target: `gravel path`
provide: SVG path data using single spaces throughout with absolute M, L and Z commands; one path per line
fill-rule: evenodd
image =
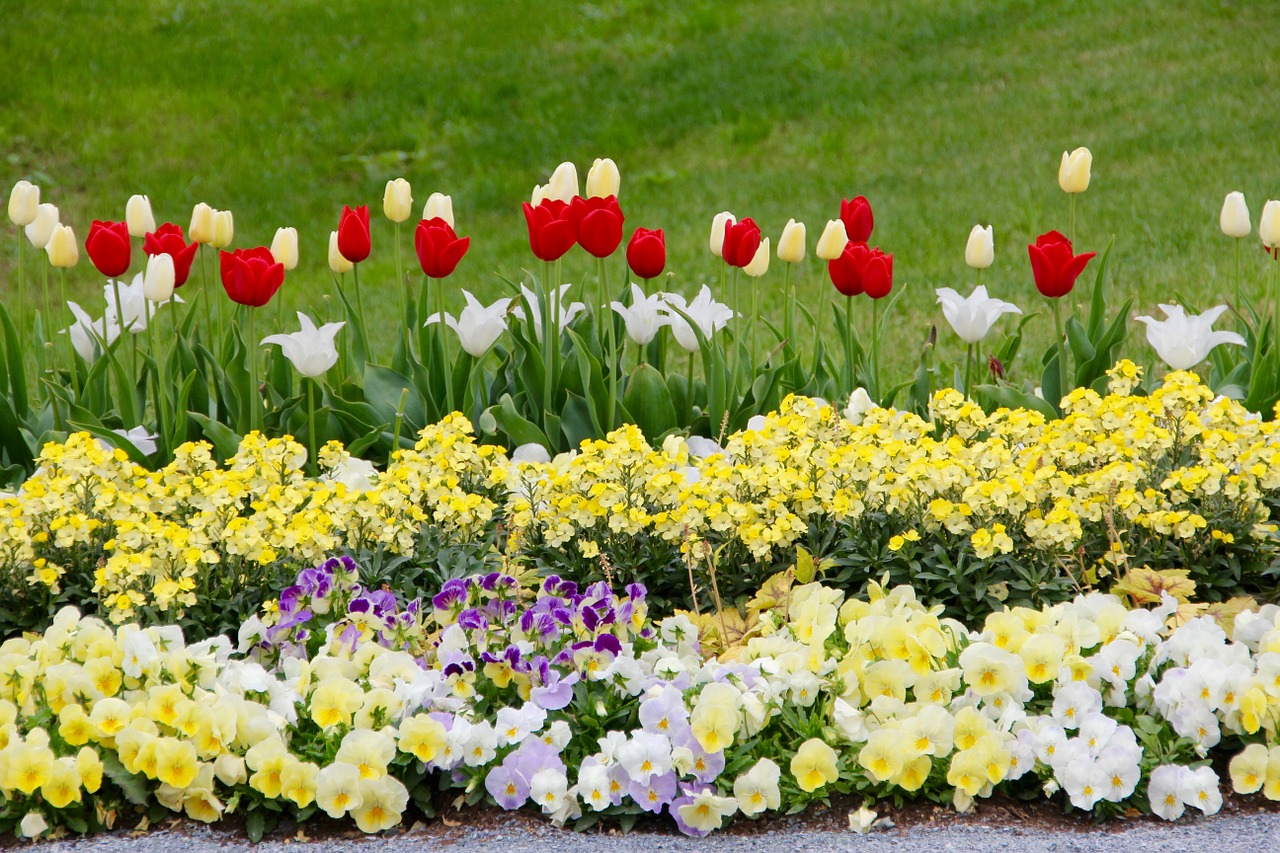
M 965 826 L 929 827 L 882 831 L 863 836 L 847 832 L 819 831 L 777 831 L 748 836 L 723 834 L 704 839 L 641 833 L 626 835 L 565 832 L 540 824 L 520 824 L 508 829 L 469 829 L 413 831 L 387 838 L 332 838 L 321 841 L 271 840 L 254 847 L 240 835 L 203 828 L 153 832 L 135 837 L 124 834 L 44 843 L 27 848 L 44 853 L 224 853 L 242 850 L 258 853 L 419 853 L 436 850 L 463 853 L 656 853 L 660 851 L 697 851 L 703 853 L 813 853 L 848 850 L 863 853 L 942 853 L 946 851 L 992 851 L 1012 853 L 1074 853 L 1078 851 L 1123 851 L 1127 853 L 1227 853 L 1232 850 L 1265 853 L 1280 850 L 1280 813 L 1220 817 L 1171 825 L 1141 824 L 1120 830 L 1045 831 L 1014 827 Z

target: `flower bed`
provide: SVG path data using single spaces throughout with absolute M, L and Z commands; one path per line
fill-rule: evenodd
M 268 618 L 247 620 L 236 647 L 224 636 L 188 645 L 177 627 L 110 626 L 67 607 L 43 634 L 10 639 L 0 647 L 0 827 L 35 836 L 51 824 L 82 832 L 173 811 L 204 822 L 239 813 L 255 838 L 284 818 L 301 821 L 321 811 L 375 833 L 445 802 L 537 810 L 559 824 L 632 823 L 643 813 L 666 814 L 687 834 L 704 835 L 735 819 L 797 810 L 837 793 L 879 798 L 923 797 L 964 810 L 995 791 L 1060 796 L 1074 808 L 1109 816 L 1133 807 L 1173 820 L 1190 808 L 1211 815 L 1221 806 L 1220 780 L 1209 762 L 1229 755 L 1233 789 L 1280 800 L 1280 606 L 1248 604 L 1213 616 L 1157 587 L 1175 578 L 1148 572 L 1140 578 L 1156 585 L 1157 607 L 1129 609 L 1119 597 L 1094 592 L 1050 607 L 1004 609 L 969 628 L 922 604 L 910 587 L 870 584 L 867 597 L 851 597 L 810 577 L 812 562 L 773 576 L 746 606 L 751 628 L 708 645 L 708 624 L 729 618 L 723 610 L 654 618 L 643 585 L 580 584 L 557 577 L 528 581 L 498 572 L 449 581 L 432 598 L 403 602 L 391 591 L 363 586 L 356 563 L 344 557 L 301 571 Z

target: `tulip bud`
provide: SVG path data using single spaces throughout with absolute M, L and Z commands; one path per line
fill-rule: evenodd
M 825 261 L 835 260 L 841 257 L 848 242 L 846 227 L 841 219 L 829 220 L 817 244 L 815 251 L 817 257 Z
M 548 197 L 546 188 L 541 185 L 535 185 L 535 186 L 531 193 L 530 202 L 531 206 L 536 207 L 540 205 L 542 201 Z
M 993 227 L 989 225 L 985 227 L 976 224 L 971 230 L 965 252 L 965 263 L 973 269 L 984 269 L 990 267 L 994 260 L 994 248 Z
M 392 222 L 400 223 L 405 221 L 411 216 L 412 206 L 411 187 L 407 180 L 400 178 L 387 182 L 384 193 L 383 207 L 385 216 Z
M 1220 227 L 1223 233 L 1229 237 L 1242 238 L 1249 235 L 1252 228 L 1250 216 L 1245 197 L 1242 192 L 1236 191 L 1228 194 L 1225 198 L 1220 215 Z
M 65 225 L 56 225 L 45 247 L 51 265 L 56 268 L 70 268 L 75 266 L 78 260 L 78 249 L 76 239 L 72 227 Z
M 1259 225 L 1259 235 L 1264 245 L 1268 248 L 1275 248 L 1280 246 L 1280 201 L 1274 200 L 1268 200 L 1264 206 Z
M 545 197 L 562 201 L 568 203 L 579 194 L 579 183 L 575 165 L 571 162 L 564 162 L 558 166 L 544 190 Z
M 1091 176 L 1092 155 L 1088 148 L 1080 147 L 1069 153 L 1064 151 L 1060 165 L 1059 178 L 1059 183 L 1062 190 L 1068 193 L 1081 193 L 1087 190 Z
M 342 255 L 338 248 L 338 235 L 337 231 L 333 231 L 330 236 L 328 258 L 329 267 L 334 273 L 343 274 L 352 270 L 354 265 L 344 257 Z
M 214 213 L 214 238 L 209 244 L 215 248 L 223 248 L 231 244 L 234 236 L 234 225 L 232 212 L 228 210 L 219 210 Z
M 195 205 L 188 231 L 188 237 L 194 242 L 202 244 L 211 244 L 216 236 L 216 227 L 214 219 L 215 211 L 207 203 L 201 202 Z
M 8 214 L 12 223 L 20 227 L 24 227 L 30 224 L 36 218 L 40 195 L 39 187 L 20 179 L 12 188 L 8 206 Z
M 806 228 L 804 224 L 793 219 L 789 219 L 788 223 L 784 228 L 777 247 L 777 253 L 780 260 L 789 263 L 799 263 L 804 260 L 806 249 L 805 243 L 806 235 Z
M 434 191 L 429 197 L 424 208 L 423 218 L 428 220 L 436 218 L 442 219 L 451 227 L 455 227 L 452 202 L 451 196 Z
M 166 302 L 172 297 L 176 280 L 174 263 L 172 256 L 166 253 L 149 256 L 144 276 L 143 295 L 150 301 L 154 303 Z
M 54 229 L 59 223 L 59 212 L 57 207 L 51 203 L 42 203 L 37 206 L 35 218 L 25 226 L 24 232 L 29 242 L 35 249 L 44 249 L 48 243 Z
M 620 176 L 618 168 L 612 159 L 607 158 L 601 159 L 597 158 L 594 162 L 587 176 L 586 187 L 587 197 L 601 198 L 618 195 L 620 184 Z
M 723 257 L 723 245 L 725 237 L 725 229 L 727 224 L 732 224 L 736 219 L 730 211 L 723 211 L 715 215 L 711 228 L 709 243 L 711 253 L 717 257 Z
M 147 234 L 156 231 L 156 225 L 148 196 L 135 194 L 129 198 L 126 207 L 126 220 L 128 231 L 131 237 L 142 238 Z
M 277 231 L 273 239 L 270 251 L 274 259 L 283 266 L 286 271 L 290 271 L 296 268 L 298 261 L 298 237 L 296 229 L 291 227 L 280 227 Z
M 743 268 L 743 272 L 747 275 L 753 277 L 761 277 L 767 272 L 770 258 L 770 242 L 769 238 L 765 237 L 761 241 L 751 261 Z

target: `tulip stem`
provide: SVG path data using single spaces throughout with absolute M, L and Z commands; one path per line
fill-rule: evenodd
M 17 328 L 21 334 L 26 335 L 25 322 L 25 312 L 26 302 L 25 279 L 23 265 L 24 256 L 23 245 L 24 240 L 23 233 L 19 230 L 17 238 L 18 266 L 18 307 Z
M 1059 393 L 1059 399 L 1050 401 L 1056 410 L 1060 408 L 1061 398 L 1067 394 L 1067 377 L 1068 373 L 1066 364 L 1067 354 L 1064 339 L 1065 335 L 1061 312 L 1060 298 L 1050 298 L 1054 315 L 1058 353 Z
M 880 404 L 879 361 L 879 320 L 878 313 L 879 299 L 872 299 L 872 333 L 871 356 L 871 370 L 872 398 L 878 405 Z
M 549 431 L 548 416 L 551 412 L 551 399 L 553 387 L 550 321 L 552 297 L 551 290 L 552 264 L 548 261 L 544 261 L 544 271 L 541 296 L 542 304 L 539 309 L 541 317 L 540 329 L 534 328 L 535 337 L 540 330 L 543 356 L 544 381 L 543 386 L 543 420 L 544 434 Z M 556 438 L 550 435 L 545 435 L 548 440 L 554 447 L 557 442 Z M 532 306 L 530 306 L 530 315 L 532 315 Z
M 734 353 L 731 380 L 731 397 L 736 400 L 742 356 L 742 351 L 744 343 L 741 322 L 734 324 Z M 735 313 L 735 319 L 741 319 L 740 268 L 734 266 L 732 275 L 733 309 Z
M 1235 306 L 1236 310 L 1241 310 L 1241 277 L 1240 254 L 1240 244 L 1241 240 L 1238 238 L 1233 241 L 1235 245 Z
M 147 328 L 149 349 L 150 355 L 154 366 L 151 372 L 154 392 L 154 401 L 156 424 L 156 432 L 160 439 L 161 447 L 167 449 L 168 445 L 165 429 L 168 419 L 164 404 L 163 389 L 160 373 L 160 366 L 162 362 L 159 351 L 154 322 L 149 321 L 153 318 L 148 318 Z
M 748 375 L 748 388 L 750 385 L 750 374 L 758 356 L 757 345 L 757 328 L 759 320 L 758 307 L 758 285 L 754 280 L 749 283 L 751 294 L 750 343 L 748 351 L 747 371 Z
M 1069 193 L 1069 239 L 1074 247 L 1075 239 L 1075 223 L 1076 193 Z
M 964 391 L 966 398 L 972 399 L 971 392 L 971 373 L 974 355 L 974 343 L 969 343 L 967 347 L 966 354 L 964 380 Z
M 851 295 L 846 295 L 846 304 L 844 338 L 845 362 L 845 390 L 852 395 L 856 380 L 854 365 L 852 305 L 853 301 Z
M 257 429 L 260 406 L 257 377 L 257 341 L 255 329 L 256 309 L 252 307 L 247 307 L 248 316 L 247 320 L 248 338 L 246 349 L 246 358 L 248 363 L 249 393 L 245 403 L 249 408 L 249 431 Z
M 784 268 L 784 285 L 783 289 L 784 297 L 784 351 L 793 349 L 793 299 L 789 282 L 791 264 L 787 263 Z
M 608 371 L 608 386 L 607 408 L 604 425 L 606 434 L 613 430 L 617 395 L 617 380 L 618 368 L 617 345 L 615 337 L 616 331 L 613 315 L 606 316 L 605 312 L 601 311 L 599 317 L 607 324 L 608 352 L 606 367 Z M 605 258 L 598 259 L 599 277 L 602 289 L 606 298 L 608 294 L 607 269 Z
M 317 457 L 315 427 L 315 407 L 314 390 L 317 379 L 304 377 L 303 381 L 307 384 L 308 414 L 307 431 L 308 435 L 309 465 L 313 476 L 318 475 L 319 469 L 319 461 Z M 404 400 L 408 389 L 403 389 L 396 421 L 396 438 L 392 453 L 398 445 L 399 437 L 399 428 L 403 410 Z
M 367 340 L 367 327 L 365 320 L 359 276 L 358 274 L 359 264 L 352 264 L 353 278 L 357 312 L 358 316 L 357 321 L 366 340 Z M 372 358 L 371 352 L 367 357 Z
M 403 324 L 405 338 L 406 354 L 412 356 L 412 335 L 408 333 L 409 314 L 408 297 L 408 283 L 405 279 L 402 266 L 401 245 L 401 222 L 394 222 L 395 238 L 395 251 L 397 276 L 396 285 L 400 295 L 401 312 L 399 325 Z
M 42 318 L 42 325 L 49 323 L 51 316 L 51 311 L 49 297 L 49 285 L 48 278 L 49 264 L 45 263 L 42 267 L 42 276 L 44 315 Z M 42 334 L 48 342 L 49 329 L 43 327 Z
M 70 327 L 76 322 L 73 314 L 68 325 L 67 340 L 67 348 L 73 390 L 78 389 L 79 385 L 79 375 L 78 366 L 76 361 L 77 355 L 70 339 Z M 64 266 L 60 271 L 60 299 L 70 312 L 67 296 L 67 271 Z

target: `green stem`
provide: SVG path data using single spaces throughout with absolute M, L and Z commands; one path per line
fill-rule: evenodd
M 1067 394 L 1067 377 L 1065 336 L 1060 303 L 1061 299 L 1050 298 L 1053 309 L 1056 335 L 1056 345 L 1058 349 L 1059 399 L 1050 401 L 1055 409 L 1059 408 L 1061 401 L 1061 397 Z
M 388 456 L 388 468 L 392 464 L 396 452 L 399 448 L 400 437 L 403 420 L 405 403 L 407 399 L 408 389 L 406 388 L 402 390 L 396 413 L 394 428 L 394 435 L 393 444 Z
M 25 320 L 25 314 L 26 300 L 24 266 L 23 234 L 20 229 L 17 237 L 18 259 L 18 309 L 17 328 L 22 335 L 26 335 Z
M 160 367 L 162 360 L 159 351 L 153 318 L 149 317 L 147 325 L 149 352 L 154 366 L 152 372 L 153 398 L 156 422 L 156 432 L 160 439 L 163 447 L 167 447 L 165 427 L 168 420 L 165 410 L 162 382 L 160 376 Z
M 758 281 L 752 279 L 749 283 L 751 293 L 750 342 L 748 352 L 749 360 L 747 364 L 748 374 L 752 371 L 752 366 L 756 363 L 755 359 L 759 357 L 757 349 L 757 328 L 759 319 L 758 308 L 758 294 L 759 290 Z M 748 375 L 747 386 L 750 387 L 751 381 L 750 375 Z
M 250 431 L 257 429 L 261 412 L 257 376 L 257 351 L 258 343 L 255 329 L 256 321 L 256 309 L 249 307 L 247 320 L 248 338 L 246 349 L 246 358 L 248 363 L 249 391 L 246 404 L 249 408 L 249 427 Z
M 42 325 L 50 322 L 51 316 L 51 311 L 49 295 L 49 269 L 50 265 L 46 262 L 42 267 L 42 276 L 43 298 L 44 315 L 42 318 Z M 47 328 L 42 328 L 42 334 L 47 342 L 49 339 L 50 330 Z
M 550 326 L 552 279 L 552 266 L 550 262 L 544 262 L 544 274 L 542 282 L 542 291 L 539 295 L 542 303 L 539 310 L 541 317 L 541 347 L 543 354 L 544 381 L 543 394 L 543 423 L 544 435 L 550 430 L 547 417 L 551 412 L 551 398 L 553 389 L 552 360 Z M 552 436 L 546 435 L 547 440 L 554 444 L 557 440 Z M 535 337 L 539 329 L 534 327 Z
M 1075 242 L 1075 223 L 1076 217 L 1075 213 L 1076 205 L 1076 193 L 1069 193 L 1069 208 L 1070 212 L 1069 227 L 1069 239 L 1073 246 Z
M 742 307 L 740 292 L 740 268 L 734 266 L 732 275 L 733 309 L 735 314 L 734 333 L 734 352 L 730 394 L 731 398 L 736 401 L 739 375 L 741 367 L 742 351 L 745 336 L 741 334 Z
M 616 336 L 616 325 L 612 315 L 607 315 L 602 311 L 599 316 L 607 326 L 608 354 L 606 360 L 606 368 L 608 372 L 608 392 L 605 425 L 606 434 L 613 430 L 617 397 L 617 383 L 618 365 Z M 605 259 L 598 259 L 599 276 L 602 289 L 607 299 L 608 293 L 607 269 Z
M 1241 301 L 1241 276 L 1240 253 L 1240 245 L 1241 239 L 1238 238 L 1234 240 L 1235 246 L 1235 306 L 1238 311 L 1242 308 Z
M 66 347 L 71 374 L 73 389 L 79 389 L 79 373 L 77 361 L 77 355 L 71 342 L 69 328 L 76 321 L 72 314 L 68 326 L 68 332 L 66 336 Z M 64 307 L 70 314 L 67 297 L 67 268 L 60 268 L 60 297 Z
M 400 295 L 401 308 L 399 325 L 408 323 L 408 285 L 403 275 L 401 251 L 401 223 L 394 222 L 396 267 L 397 273 L 396 285 Z M 407 337 L 405 344 L 409 355 L 412 355 L 412 335 L 408 335 L 407 328 L 404 333 Z
M 853 300 L 851 295 L 846 295 L 846 304 L 844 338 L 845 358 L 845 389 L 846 394 L 852 394 L 856 380 L 854 366 L 852 305 Z
M 971 372 L 973 363 L 974 351 L 974 344 L 970 343 L 967 347 L 966 354 L 964 380 L 964 391 L 966 398 L 972 399 L 971 384 Z
M 879 349 L 879 322 L 878 313 L 879 299 L 872 299 L 872 312 L 873 316 L 872 324 L 871 366 L 872 372 L 871 383 L 873 387 L 871 391 L 871 396 L 878 404 L 880 400 L 880 383 L 879 370 L 880 366 Z
M 357 315 L 358 313 L 357 321 L 364 336 L 367 342 L 367 326 L 362 301 L 362 296 L 358 272 L 359 264 L 353 264 L 352 267 Z M 369 352 L 368 359 L 373 360 L 373 354 Z
M 788 263 L 784 269 L 784 285 L 783 289 L 784 297 L 784 348 L 788 351 L 794 350 L 793 337 L 793 296 L 789 285 L 790 270 L 792 265 Z
M 315 408 L 314 391 L 316 380 L 309 378 L 303 378 L 307 385 L 308 411 L 308 434 L 309 466 L 312 476 L 318 475 L 319 469 L 319 462 L 317 454 L 315 428 Z M 398 412 L 397 425 L 396 444 L 398 444 L 399 413 Z M 402 406 L 407 389 L 402 390 L 401 405 Z

